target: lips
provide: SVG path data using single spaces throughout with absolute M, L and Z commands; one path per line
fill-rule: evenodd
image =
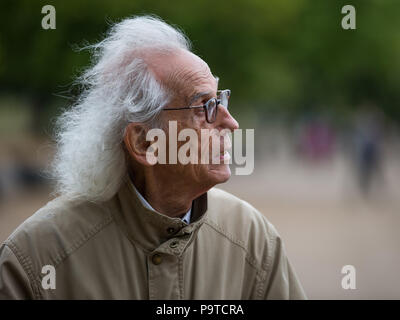
M 232 145 L 232 144 L 230 139 L 228 135 L 227 139 L 223 139 L 224 142 L 225 143 L 221 145 L 220 152 L 220 156 L 219 158 L 222 163 L 228 163 L 231 158 L 231 156 L 228 151 L 229 150 L 231 149 Z
M 213 153 L 212 146 L 211 142 L 209 146 L 210 148 L 210 152 L 213 156 L 212 157 L 212 163 L 215 164 L 229 164 L 229 160 L 231 159 L 231 155 L 228 151 L 232 148 L 231 138 L 227 135 L 223 134 L 219 136 L 220 140 L 220 146 L 219 153 L 216 149 Z
M 229 161 L 231 157 L 228 151 L 225 151 L 224 153 L 220 155 L 220 161 L 224 163 Z

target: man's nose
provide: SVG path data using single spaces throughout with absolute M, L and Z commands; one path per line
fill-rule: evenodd
M 216 126 L 220 127 L 220 129 L 228 129 L 232 131 L 238 129 L 239 125 L 235 118 L 231 115 L 226 107 L 222 106 L 218 106 L 218 112 L 216 120 Z

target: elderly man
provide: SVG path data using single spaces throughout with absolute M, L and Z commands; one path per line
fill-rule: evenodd
M 229 90 L 217 91 L 217 81 L 204 61 L 190 52 L 188 40 L 177 30 L 156 18 L 144 16 L 127 19 L 115 25 L 104 40 L 93 46 L 95 60 L 79 80 L 84 89 L 79 101 L 59 118 L 58 151 L 54 160 L 53 172 L 57 182 L 56 191 L 58 196 L 24 222 L 2 245 L 0 253 L 0 298 L 13 299 L 304 299 L 305 295 L 285 252 L 281 238 L 266 218 L 250 205 L 228 193 L 212 187 L 228 180 L 231 173 L 227 163 L 152 163 L 147 156 L 152 142 L 145 138 L 150 129 L 165 128 L 170 121 L 176 121 L 178 130 L 189 128 L 200 134 L 201 129 L 235 130 L 239 125 L 228 111 Z M 220 160 L 226 159 L 225 149 L 221 147 Z

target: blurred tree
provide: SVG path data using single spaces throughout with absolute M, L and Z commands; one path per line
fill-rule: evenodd
M 222 87 L 232 88 L 237 113 L 254 109 L 262 109 L 266 111 L 285 111 L 294 115 L 312 110 L 325 109 L 345 115 L 366 100 L 381 107 L 388 116 L 400 120 L 399 96 L 400 72 L 400 21 L 397 17 L 400 7 L 400 2 L 395 0 L 375 0 L 353 1 L 357 14 L 357 30 L 345 30 L 341 29 L 341 8 L 347 1 L 275 0 L 188 1 L 122 0 L 113 2 L 104 0 L 90 1 L 73 0 L 69 1 L 28 0 L 6 1 L 0 3 L 0 92 L 12 92 L 30 97 L 36 130 L 40 128 L 40 120 L 49 108 L 53 108 L 55 95 L 70 95 L 68 89 L 74 78 L 89 62 L 89 52 L 73 50 L 87 42 L 92 43 L 101 39 L 111 23 L 131 15 L 154 14 L 183 29 L 193 43 L 194 51 L 208 62 L 214 74 L 220 75 Z M 51 3 L 56 9 L 56 30 L 42 30 L 41 25 L 42 16 L 41 7 Z

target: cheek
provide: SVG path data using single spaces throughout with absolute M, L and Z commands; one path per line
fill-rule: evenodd
M 196 165 L 194 169 L 194 173 L 196 181 L 200 184 L 206 183 L 212 179 L 212 170 L 208 164 L 202 164 L 204 165 L 198 164 L 200 165 Z
M 189 123 L 188 123 L 190 127 L 197 131 L 198 130 L 206 128 L 208 128 L 208 124 L 206 120 L 205 113 L 205 112 L 197 110 L 193 112 L 192 117 L 189 119 Z
M 209 169 L 208 163 L 210 163 L 212 155 L 210 150 L 211 146 L 211 140 L 207 141 L 207 138 L 203 138 L 204 142 L 202 144 L 202 135 L 201 130 L 206 129 L 210 130 L 214 128 L 210 124 L 206 122 L 205 118 L 204 113 L 198 117 L 191 113 L 192 117 L 183 121 L 179 121 L 177 126 L 178 136 L 180 131 L 184 129 L 190 129 L 194 130 L 195 137 L 192 138 L 186 137 L 186 141 L 177 141 L 177 149 L 179 150 L 184 145 L 190 144 L 189 140 L 192 141 L 195 139 L 197 140 L 197 164 L 190 163 L 185 165 L 181 165 L 181 170 L 188 175 L 194 175 L 200 177 L 205 175 Z M 207 164 L 201 164 L 202 155 Z M 194 148 L 190 150 L 196 150 L 196 146 Z M 189 157 L 189 153 L 185 154 Z M 187 148 L 185 148 L 188 152 Z M 178 163 L 179 165 L 179 158 Z

